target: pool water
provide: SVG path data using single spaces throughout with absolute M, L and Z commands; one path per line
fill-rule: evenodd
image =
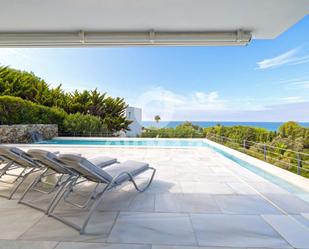
M 166 147 L 170 148 L 185 147 L 208 147 L 236 163 L 240 166 L 247 169 L 252 172 L 273 183 L 288 191 L 288 192 L 296 194 L 300 196 L 309 194 L 306 190 L 300 188 L 283 179 L 272 174 L 245 161 L 227 152 L 209 144 L 205 140 L 199 139 L 137 139 L 122 139 L 124 140 L 116 139 L 71 139 L 73 140 L 65 139 L 54 139 L 50 140 L 38 142 L 38 144 L 70 145 L 90 145 L 113 146 L 136 147 Z
M 62 139 L 52 139 L 54 140 L 49 140 L 38 142 L 40 144 L 47 144 L 70 145 L 91 145 L 114 146 L 129 146 L 140 147 L 138 146 L 147 147 L 203 147 L 206 143 L 202 140 L 191 140 L 181 139 L 177 140 L 167 139 L 150 139 L 128 140 L 127 139 L 121 140 L 114 140 L 110 139 L 102 140 L 95 139 L 91 140 L 83 139 L 76 139 L 72 140 Z

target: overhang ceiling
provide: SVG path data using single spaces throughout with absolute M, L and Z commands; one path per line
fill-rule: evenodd
M 60 33 L 64 32 L 73 33 L 83 31 L 78 35 L 90 32 L 106 32 L 112 35 L 115 31 L 123 34 L 141 32 L 159 33 L 174 32 L 183 34 L 195 32 L 202 33 L 235 32 L 239 30 L 251 33 L 253 39 L 273 39 L 279 35 L 305 16 L 309 11 L 309 0 L 0 0 L 0 37 L 9 33 L 26 33 L 31 37 L 26 39 L 36 39 L 37 33 Z

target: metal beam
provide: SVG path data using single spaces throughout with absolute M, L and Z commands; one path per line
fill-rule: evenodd
M 145 32 L 89 32 L 85 31 L 73 32 L 56 32 L 16 33 L 0 33 L 0 47 L 72 47 L 95 46 L 101 47 L 108 46 L 206 46 L 247 45 L 251 39 L 251 33 L 240 30 L 235 31 L 217 32 L 156 32 L 152 30 Z

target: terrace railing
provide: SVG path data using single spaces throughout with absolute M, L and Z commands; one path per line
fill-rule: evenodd
M 303 176 L 309 178 L 309 154 L 301 152 L 274 146 L 264 143 L 260 143 L 248 140 L 231 139 L 227 137 L 221 136 L 214 134 L 207 134 L 207 138 L 215 142 L 219 143 L 237 150 L 244 153 L 265 161 L 285 169 Z
M 58 132 L 58 136 L 69 137 L 116 137 L 120 135 L 118 134 L 117 134 L 109 132 L 95 132 L 82 131 L 78 132 Z

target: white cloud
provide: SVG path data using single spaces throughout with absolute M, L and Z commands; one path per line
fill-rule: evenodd
M 186 104 L 183 108 L 187 110 L 200 110 L 215 111 L 222 110 L 226 109 L 226 101 L 223 100 L 219 98 L 219 93 L 215 91 L 209 93 L 199 92 L 194 92 L 187 100 Z
M 302 102 L 304 101 L 301 96 L 288 96 L 290 97 L 285 97 L 281 99 L 286 103 L 297 103 Z
M 218 92 L 214 92 L 216 91 L 212 92 L 209 92 L 211 93 L 207 94 L 203 92 L 196 92 L 194 93 L 194 97 L 193 97 L 197 102 L 202 104 L 206 102 L 207 103 L 215 102 L 218 98 L 219 96 Z
M 219 96 L 218 92 L 212 92 L 208 93 L 202 92 L 197 92 L 191 93 L 187 95 L 183 94 L 179 94 L 175 92 L 165 89 L 161 87 L 156 87 L 148 91 L 144 92 L 136 101 L 134 101 L 133 105 L 141 107 L 143 110 L 143 120 L 152 120 L 154 115 L 159 114 L 163 120 L 172 120 L 180 116 L 183 118 L 190 117 L 190 114 L 197 111 L 202 112 L 206 111 L 213 112 L 225 109 L 225 101 L 221 100 Z
M 309 89 L 309 79 L 308 79 L 304 77 L 302 78 L 298 78 L 283 80 L 278 82 L 278 84 L 288 87 L 290 89 Z
M 259 69 L 265 69 L 278 67 L 284 65 L 295 65 L 299 64 L 308 63 L 309 61 L 309 55 L 305 55 L 303 56 L 299 55 L 301 49 L 299 48 L 294 48 L 284 53 L 272 58 L 265 59 L 259 62 L 257 62 L 258 68 Z
M 304 89 L 309 89 L 309 80 L 303 80 L 301 81 L 295 81 L 290 83 L 290 84 L 288 85 L 293 86 Z

